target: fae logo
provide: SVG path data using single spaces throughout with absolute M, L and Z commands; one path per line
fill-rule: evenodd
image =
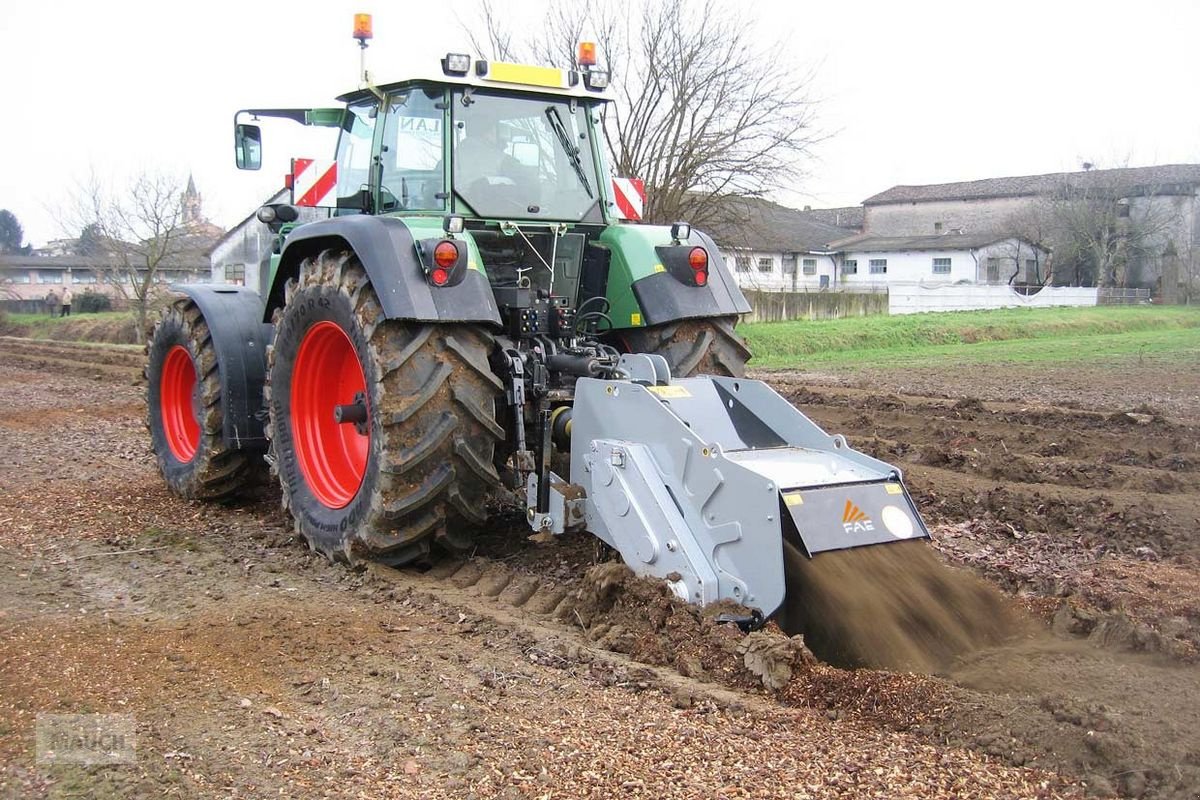
M 843 527 L 846 533 L 852 533 L 874 531 L 872 520 L 856 505 L 851 500 L 847 499 L 843 514 Z

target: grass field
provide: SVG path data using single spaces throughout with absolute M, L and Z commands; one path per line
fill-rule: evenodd
M 1200 307 L 1101 307 L 1097 308 L 1020 309 L 893 316 L 876 316 L 836 320 L 749 324 L 739 327 L 754 353 L 753 366 L 761 368 L 793 368 L 817 366 L 874 366 L 897 365 L 933 359 L 949 363 L 972 363 L 1087 360 L 1141 358 L 1190 360 L 1200 356 Z
M 5 334 L 41 339 L 72 340 L 117 343 L 130 343 L 136 340 L 132 312 L 124 311 L 92 313 L 74 313 L 66 318 L 36 313 L 5 314 Z

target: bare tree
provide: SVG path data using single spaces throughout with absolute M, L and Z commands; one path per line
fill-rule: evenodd
M 1032 261 L 1031 268 L 1025 271 L 1024 282 L 1028 285 L 1044 286 L 1052 282 L 1053 276 L 1052 266 L 1053 256 L 1043 258 L 1044 253 L 1053 253 L 1055 233 L 1050 206 L 1043 200 L 1010 214 L 1002 226 L 1003 233 L 1012 237 L 1011 254 L 1017 266 L 1010 283 L 1020 274 L 1020 268 L 1023 261 Z
M 101 280 L 115 289 L 129 304 L 135 316 L 138 341 L 144 341 L 150 312 L 161 293 L 163 270 L 184 267 L 190 262 L 203 260 L 188 235 L 181 199 L 184 183 L 178 176 L 161 173 L 143 173 L 133 177 L 121 192 L 115 194 L 94 173 L 79 183 L 64 212 L 60 214 L 60 224 L 66 231 L 87 231 L 90 247 L 102 253 L 97 267 Z
M 809 150 L 818 137 L 813 128 L 815 104 L 810 95 L 811 73 L 795 70 L 782 46 L 762 42 L 739 11 L 716 0 L 597 0 L 583 4 L 561 0 L 552 2 L 545 25 L 522 41 L 516 41 L 486 0 L 482 0 L 481 30 L 470 30 L 474 46 L 490 57 L 539 61 L 562 66 L 574 63 L 576 45 L 585 31 L 595 35 L 600 62 L 611 74 L 611 89 L 617 101 L 603 110 L 604 131 L 616 175 L 642 178 L 648 187 L 644 219 L 659 223 L 685 219 L 702 228 L 727 219 L 732 207 L 713 202 L 728 196 L 761 197 L 796 183 Z
M 1119 287 L 1138 286 L 1146 281 L 1146 267 L 1158 262 L 1173 224 L 1171 216 L 1152 200 L 1158 193 L 1154 186 L 1129 186 L 1085 180 L 1072 180 L 1069 175 L 1061 187 L 1046 201 L 1052 234 L 1056 242 L 1054 249 L 1058 273 L 1056 282 L 1069 275 L 1071 284 Z
M 1189 238 L 1179 252 L 1180 266 L 1181 302 L 1188 304 L 1200 302 L 1200 240 Z

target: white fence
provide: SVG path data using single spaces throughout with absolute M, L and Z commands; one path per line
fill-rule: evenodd
M 1097 288 L 1063 287 L 1044 287 L 1035 294 L 1023 295 L 1006 286 L 974 285 L 953 285 L 933 286 L 911 285 L 892 285 L 890 288 L 888 310 L 890 314 L 906 314 L 926 312 L 976 310 L 1015 307 L 1038 308 L 1056 306 L 1096 306 L 1098 299 Z

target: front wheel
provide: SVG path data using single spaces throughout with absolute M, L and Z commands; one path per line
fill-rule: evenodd
M 663 325 L 620 331 L 620 340 L 627 352 L 655 354 L 663 356 L 669 364 L 673 377 L 682 378 L 705 374 L 740 378 L 745 376 L 746 364 L 751 354 L 742 337 L 735 332 L 736 316 L 681 320 Z
M 487 366 L 492 338 L 478 326 L 384 320 L 377 296 L 356 255 L 346 252 L 326 251 L 302 264 L 298 281 L 289 284 L 285 306 L 276 315 L 276 333 L 268 359 L 267 398 L 271 460 L 283 489 L 283 501 L 309 545 L 332 559 L 355 562 L 363 559 L 398 565 L 424 560 L 435 545 L 447 551 L 462 551 L 471 543 L 470 528 L 487 522 L 487 500 L 501 482 L 493 464 L 496 443 L 505 435 L 495 416 L 496 401 L 504 387 Z
M 177 300 L 165 309 L 147 344 L 147 423 L 158 468 L 169 488 L 176 494 L 188 500 L 223 500 L 233 497 L 250 484 L 255 468 L 252 455 L 227 447 L 223 437 L 224 411 L 217 357 L 206 320 L 194 301 L 185 298 Z

